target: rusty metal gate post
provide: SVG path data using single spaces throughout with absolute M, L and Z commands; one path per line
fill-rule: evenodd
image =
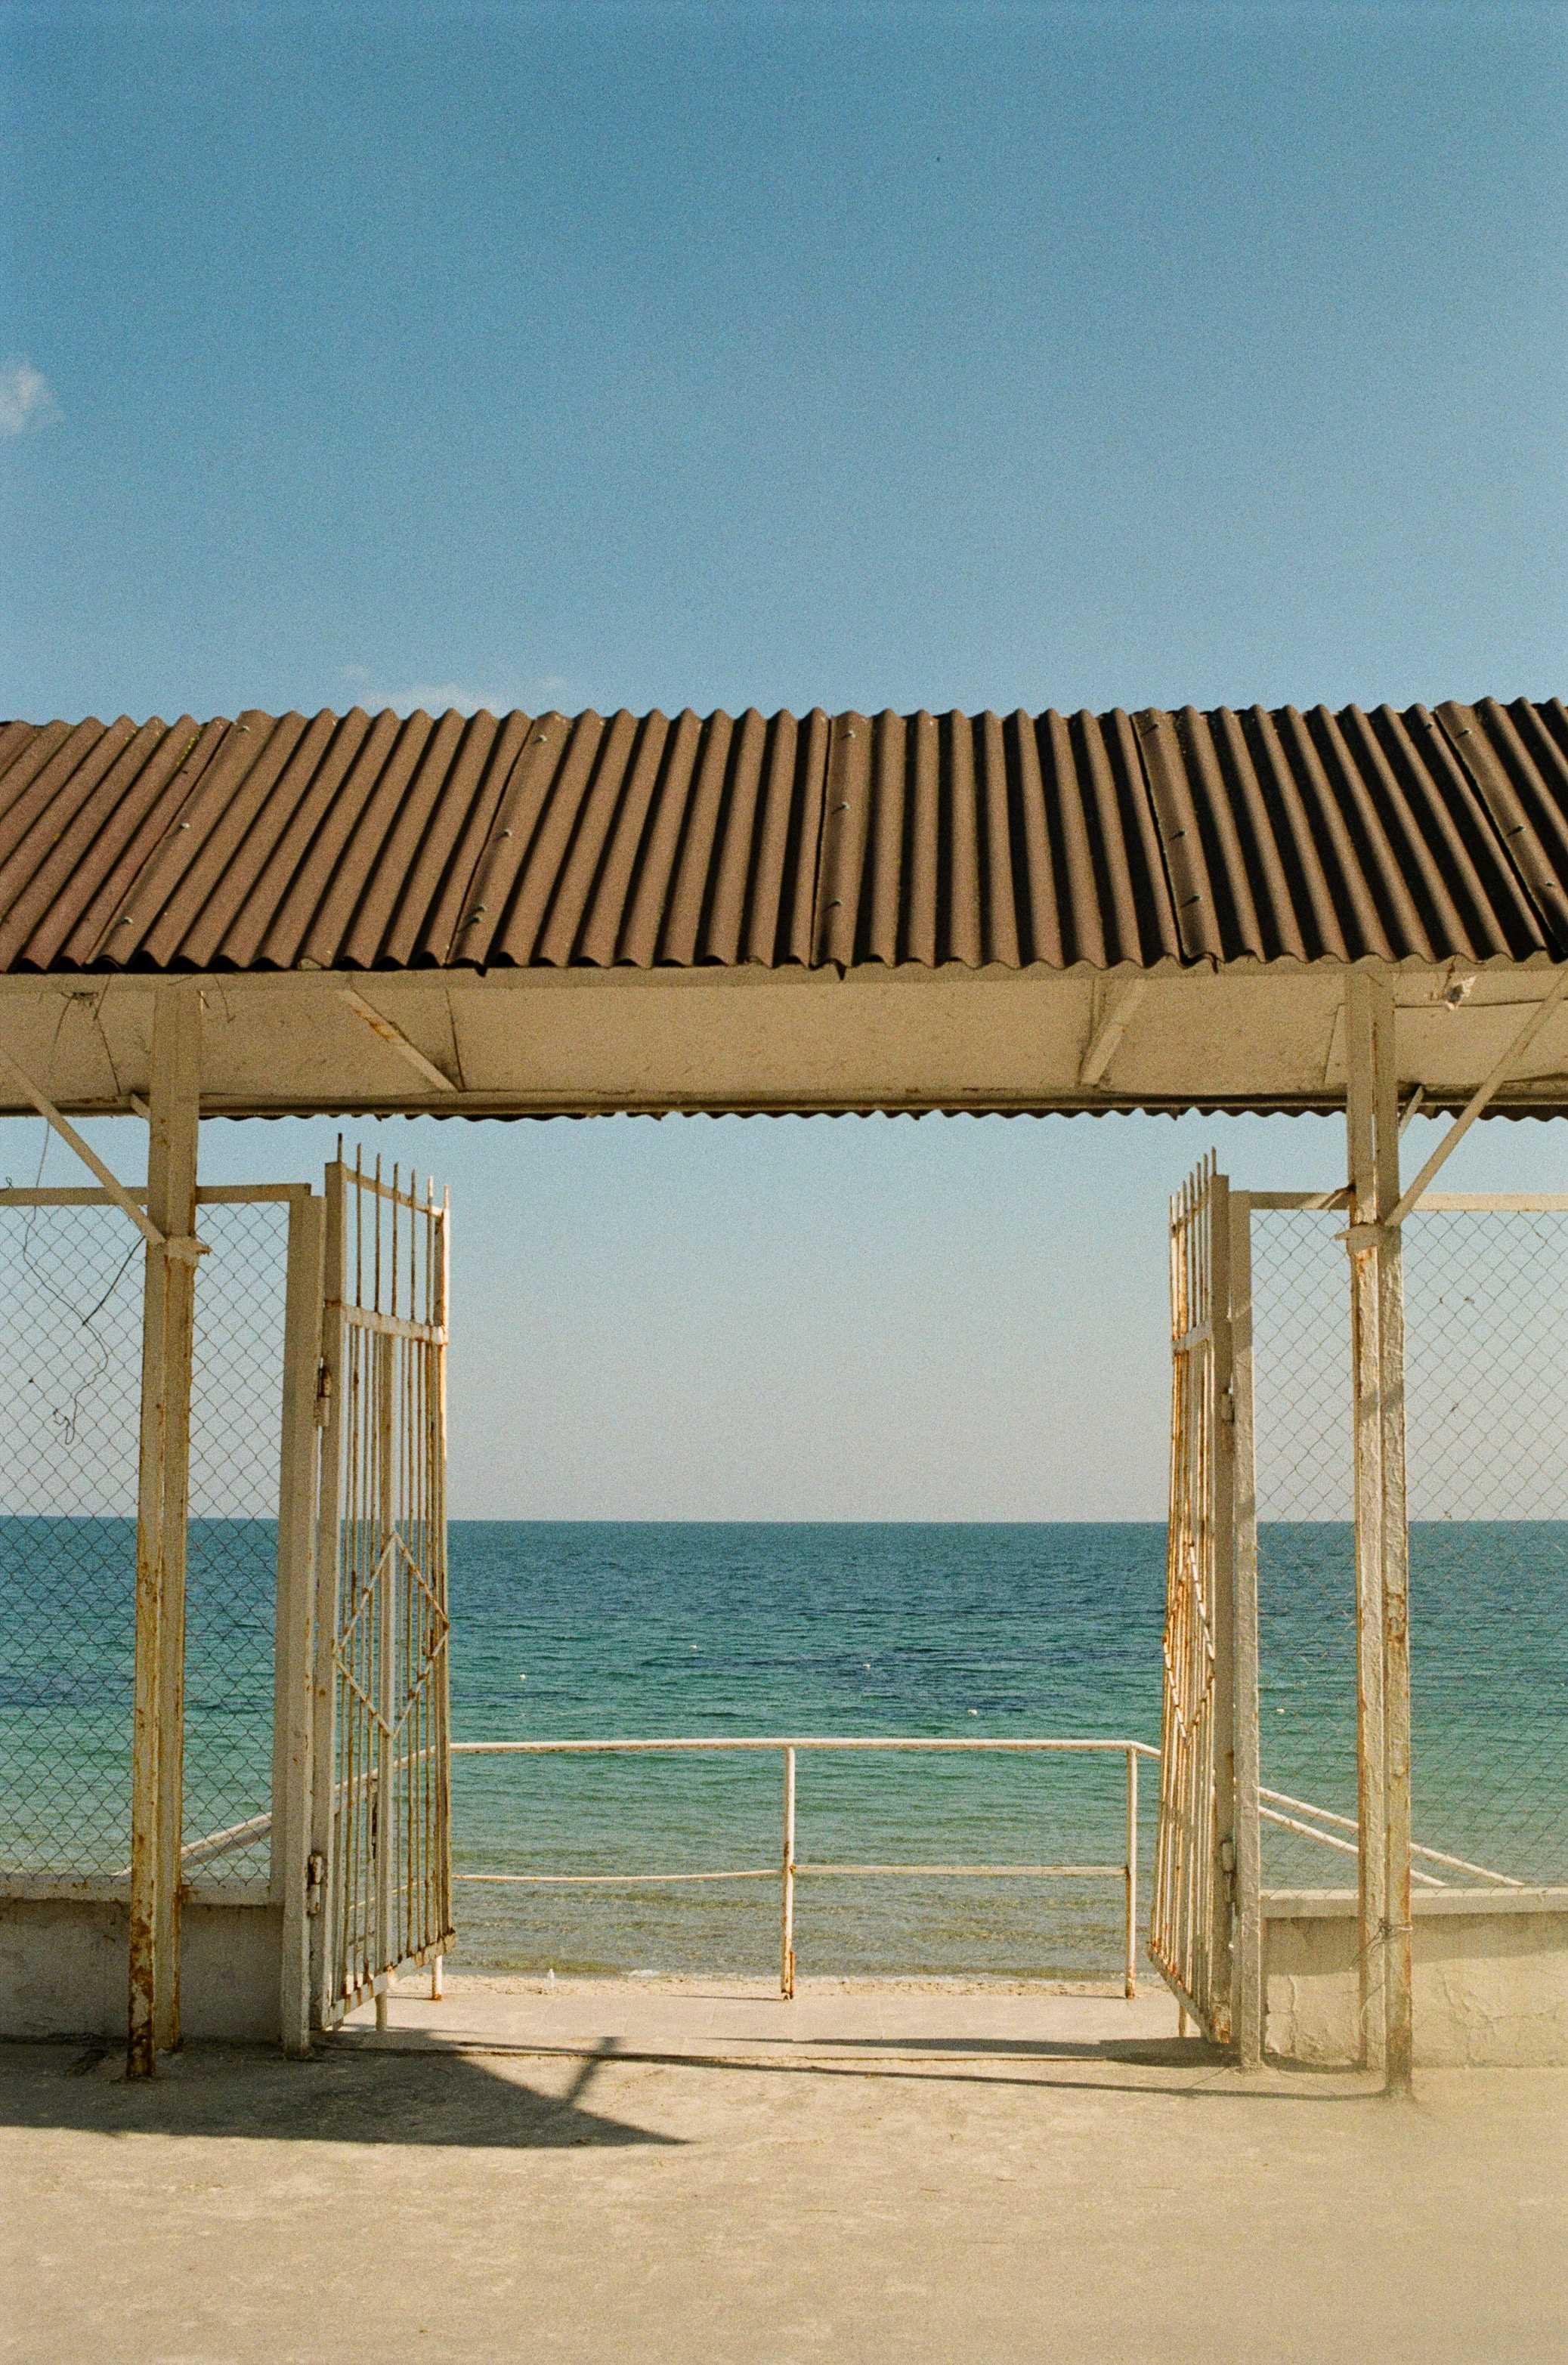
M 315 1547 L 319 1452 L 317 1416 L 321 1365 L 323 1204 L 310 1194 L 289 1202 L 279 1491 L 273 1790 L 274 1805 L 273 1877 L 281 1919 L 280 2026 L 283 2050 L 293 2058 L 310 2053 L 312 1904 L 316 1888 L 310 1871 L 314 1753 Z
M 1232 1227 L 1227 1184 L 1209 1157 L 1173 1201 L 1170 1215 L 1172 1381 L 1171 1452 L 1159 1808 L 1148 1953 L 1175 1995 L 1213 2042 L 1229 2044 L 1232 2020 L 1232 1868 L 1235 1859 L 1235 1643 L 1236 1472 L 1231 1302 Z
M 1347 1124 L 1351 1221 L 1347 1238 L 1351 1267 L 1357 1591 L 1360 1951 L 1364 2061 L 1383 2069 L 1391 2090 L 1409 2089 L 1413 2057 L 1408 1542 L 1406 1477 L 1404 1311 L 1399 1169 L 1399 1116 L 1393 984 L 1388 973 L 1354 970 L 1346 987 Z
M 1262 1956 L 1257 1489 L 1254 1399 L 1251 1225 L 1251 1200 L 1247 1194 L 1231 1193 L 1229 1274 L 1233 1416 L 1231 1423 L 1232 1500 L 1232 1686 L 1233 1773 L 1232 1787 L 1232 2035 L 1238 2067 L 1252 2069 L 1261 2064 L 1265 2021 Z
M 196 1281 L 196 1214 L 201 1029 L 199 989 L 185 985 L 161 988 L 155 997 L 149 1104 L 148 1217 L 160 1238 L 146 1249 L 137 1546 L 129 1940 L 128 2073 L 137 2079 L 152 2075 L 158 2052 L 179 2044 L 180 1909 L 182 1872 L 185 1562 Z
M 1210 1512 L 1214 1664 L 1213 1817 L 1210 1844 L 1215 1859 L 1211 1878 L 1209 1963 L 1211 2033 L 1216 2042 L 1230 2043 L 1232 2032 L 1232 1887 L 1235 1861 L 1235 1508 L 1236 1491 L 1234 1348 L 1231 1306 L 1232 1229 L 1228 1180 L 1216 1171 L 1211 1154 L 1209 1190 L 1209 1378 L 1213 1467 Z

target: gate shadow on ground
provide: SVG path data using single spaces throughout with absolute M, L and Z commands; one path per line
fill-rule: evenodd
M 470 2059 L 603 2063 L 760 2077 L 1025 2090 L 1143 2094 L 1153 2100 L 1201 2102 L 1354 2104 L 1379 2098 L 1377 2084 L 1363 2072 L 1268 2058 L 1258 2073 L 1238 2073 L 1225 2053 L 1203 2039 L 1070 2041 L 1019 2039 L 745 2038 L 730 2047 L 666 2046 L 608 2040 L 590 2056 L 579 2046 L 482 2035 L 441 2036 L 406 2030 L 350 2045 L 353 2054 L 422 2061 Z
M 682 2140 L 595 2112 L 584 2103 L 592 2082 L 606 2063 L 623 2057 L 612 2038 L 577 2060 L 577 2073 L 560 2096 L 544 2092 L 498 2065 L 454 2049 L 382 2052 L 368 2047 L 330 2046 L 309 2063 L 290 2062 L 262 2049 L 197 2047 L 167 2060 L 151 2083 L 125 2082 L 122 2050 L 0 2043 L 0 2126 L 77 2131 L 109 2136 L 156 2135 L 398 2146 L 519 2149 L 678 2147 Z
M 122 2136 L 149 2135 L 390 2147 L 523 2150 L 683 2147 L 687 2141 L 588 2107 L 593 2080 L 610 2065 L 696 2073 L 875 2085 L 1142 2094 L 1151 2102 L 1350 2105 L 1375 2099 L 1371 2085 L 1354 2073 L 1316 2071 L 1274 2062 L 1258 2077 L 1238 2077 L 1216 2049 L 1199 2039 L 1057 2041 L 1028 2038 L 767 2039 L 709 2050 L 629 2044 L 611 2034 L 591 2047 L 398 2032 L 390 2036 L 340 2039 L 305 2064 L 260 2047 L 196 2046 L 166 2061 L 151 2085 L 125 2082 L 120 2047 L 0 2044 L 0 2126 Z M 558 2094 L 532 2080 L 554 2070 L 566 2080 Z

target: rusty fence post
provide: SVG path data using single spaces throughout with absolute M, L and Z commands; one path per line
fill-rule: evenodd
M 185 1567 L 196 1243 L 195 1239 L 201 1034 L 200 990 L 182 985 L 160 988 L 155 997 L 148 1116 L 148 1215 L 162 1239 L 146 1251 L 138 1504 L 128 1970 L 128 2076 L 151 2077 L 158 2054 L 180 2042 L 180 1911 L 182 1876 Z
M 1138 1864 L 1138 1785 L 1137 1750 L 1129 1746 L 1126 1754 L 1126 1848 L 1125 1996 L 1130 2001 L 1137 1994 L 1137 1911 Z

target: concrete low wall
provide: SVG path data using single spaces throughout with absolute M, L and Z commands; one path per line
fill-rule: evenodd
M 124 2038 L 127 2025 L 128 1914 L 124 1901 L 60 1897 L 0 1898 L 0 2036 L 12 2038 L 94 2037 Z M 281 1910 L 274 1904 L 195 1899 L 182 1907 L 181 2033 L 189 2039 L 277 2040 L 280 2033 Z
M 1416 1896 L 1413 1936 L 1415 2058 L 1423 2066 L 1568 2066 L 1568 1888 L 1504 1891 L 1421 1891 Z M 1269 1893 L 1263 1898 L 1267 2047 L 1281 2057 L 1325 2065 L 1354 2062 L 1359 2052 L 1358 1901 L 1352 1891 Z

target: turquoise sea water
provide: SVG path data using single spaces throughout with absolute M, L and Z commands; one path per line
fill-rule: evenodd
M 709 1525 L 457 1522 L 451 1531 L 454 1735 L 468 1739 L 805 1733 L 1158 1738 L 1165 1538 L 1161 1525 Z M 1418 1525 L 1412 1531 L 1417 1836 L 1524 1877 L 1568 1879 L 1568 1526 L 1533 1521 Z M 0 1596 L 7 1604 L 7 1647 L 0 1656 L 0 1852 L 9 1863 L 78 1842 L 111 1855 L 123 1840 L 123 1780 L 129 1735 L 130 1530 L 127 1522 L 0 1520 Z M 779 1761 L 713 1758 L 458 1760 L 454 1769 L 455 1856 L 459 1872 L 691 1870 L 775 1863 L 779 1841 Z M 1122 1851 L 1122 1760 L 802 1756 L 797 1850 L 805 1861 L 1114 1862 Z M 797 1941 L 802 1970 L 1111 1976 L 1117 1961 L 1120 1897 L 1114 1882 L 802 1880 Z M 472 1968 L 767 1971 L 777 1959 L 777 1888 L 758 1884 L 588 1892 L 459 1886 L 460 1960 Z M 1354 1808 L 1354 1689 L 1350 1534 L 1341 1525 L 1266 1527 L 1261 1548 L 1264 1780 L 1341 1811 Z M 270 1524 L 208 1520 L 193 1529 L 189 1672 L 189 1836 L 264 1808 L 270 1737 Z M 1281 1835 L 1269 1841 L 1269 1877 L 1321 1886 L 1345 1880 L 1349 1863 Z M 1152 1851 L 1154 1769 L 1143 1769 L 1144 1866 Z

